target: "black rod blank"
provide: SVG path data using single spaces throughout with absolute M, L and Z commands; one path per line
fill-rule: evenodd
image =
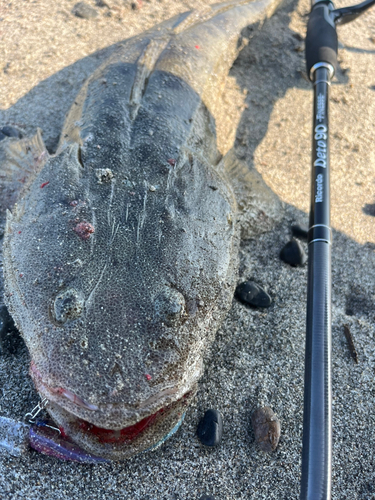
M 334 71 L 327 65 L 323 66 L 314 71 L 314 120 L 310 220 L 309 229 L 307 321 L 306 330 L 305 383 L 303 433 L 302 471 L 300 500 L 329 500 L 331 496 L 331 397 L 331 240 L 330 217 L 329 160 L 328 104 L 330 77 Z
M 307 28 L 306 45 L 306 62 L 308 75 L 314 83 L 313 149 L 309 240 L 305 373 L 302 468 L 300 500 L 327 500 L 331 499 L 332 425 L 331 403 L 332 399 L 331 378 L 331 231 L 330 226 L 329 147 L 328 103 L 330 81 L 334 74 L 337 62 L 337 43 L 336 24 L 350 22 L 375 4 L 375 0 L 365 0 L 360 4 L 335 10 L 331 0 L 312 0 L 312 7 Z

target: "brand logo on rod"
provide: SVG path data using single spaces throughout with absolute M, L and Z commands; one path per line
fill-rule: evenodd
M 319 167 L 326 168 L 327 164 L 327 127 L 322 124 L 315 126 L 315 133 L 314 137 L 316 142 L 316 158 L 317 158 L 314 162 L 314 167 Z

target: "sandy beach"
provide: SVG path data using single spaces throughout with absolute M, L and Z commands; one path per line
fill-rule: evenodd
M 271 19 L 260 30 L 245 32 L 248 40 L 229 74 L 217 118 L 218 140 L 222 153 L 234 146 L 237 155 L 258 171 L 286 206 L 282 220 L 272 231 L 241 243 L 239 281 L 252 278 L 270 294 L 273 304 L 268 310 L 250 309 L 233 298 L 233 305 L 205 359 L 205 369 L 196 398 L 178 432 L 156 451 L 141 454 L 125 462 L 100 465 L 85 465 L 60 461 L 32 452 L 21 459 L 0 454 L 0 500 L 46 500 L 83 499 L 196 500 L 207 494 L 218 500 L 298 499 L 301 461 L 307 266 L 292 268 L 279 259 L 279 251 L 291 237 L 291 224 L 309 224 L 312 90 L 306 75 L 304 56 L 304 36 L 310 6 L 308 0 L 286 0 Z M 332 265 L 333 456 L 332 500 L 375 500 L 375 386 L 375 146 L 375 7 L 354 22 L 339 28 L 339 65 L 331 87 L 331 102 L 332 224 L 333 232 Z M 72 14 L 75 0 L 0 1 L 0 125 L 15 125 L 31 136 L 40 126 L 46 146 L 52 153 L 56 149 L 64 118 L 83 82 L 115 48 L 118 43 L 178 13 L 212 3 L 198 0 L 86 1 L 98 14 L 87 20 Z M 28 373 L 30 359 L 21 340 L 15 353 L 0 352 L 0 415 L 20 420 L 39 400 Z M 281 439 L 276 451 L 267 455 L 257 448 L 250 422 L 252 410 L 263 405 L 270 405 L 281 420 Z M 197 423 L 207 408 L 216 408 L 223 414 L 224 434 L 221 444 L 212 450 L 201 445 L 196 436 Z M 357 365 L 352 358 L 344 335 L 344 324 L 350 327 L 358 355 Z

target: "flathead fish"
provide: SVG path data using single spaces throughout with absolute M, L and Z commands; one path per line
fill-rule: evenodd
M 226 76 L 237 53 L 239 35 L 246 26 L 259 24 L 274 11 L 278 0 L 231 1 L 179 15 L 126 42 L 98 68 L 84 84 L 68 114 L 56 154 L 48 154 L 39 131 L 30 139 L 5 138 L 1 143 L 1 178 L 3 203 L 9 205 L 4 242 L 5 299 L 10 312 L 29 349 L 31 360 L 30 374 L 40 395 L 49 401 L 47 409 L 64 434 L 91 454 L 118 461 L 156 446 L 176 428 L 195 393 L 203 365 L 203 356 L 231 305 L 237 274 L 240 229 L 255 230 L 260 223 L 265 227 L 278 217 L 280 203 L 258 175 L 238 161 L 231 150 L 223 159 L 217 147 L 214 113 Z

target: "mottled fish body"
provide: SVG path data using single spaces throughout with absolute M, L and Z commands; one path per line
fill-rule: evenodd
M 203 355 L 230 306 L 237 277 L 239 232 L 238 209 L 231 174 L 239 168 L 231 152 L 223 160 L 217 148 L 214 115 L 220 89 L 237 53 L 238 36 L 245 26 L 263 21 L 274 9 L 278 0 L 263 0 L 255 2 L 228 2 L 208 7 L 202 12 L 186 12 L 124 43 L 85 83 L 67 116 L 56 155 L 48 155 L 39 132 L 33 139 L 4 141 L 4 197 L 12 211 L 8 213 L 4 249 L 6 303 L 32 355 L 30 372 L 38 392 L 49 400 L 48 411 L 74 442 L 97 456 L 119 460 L 156 445 L 177 425 L 194 394 L 202 369 Z M 245 180 L 273 199 L 256 176 Z

